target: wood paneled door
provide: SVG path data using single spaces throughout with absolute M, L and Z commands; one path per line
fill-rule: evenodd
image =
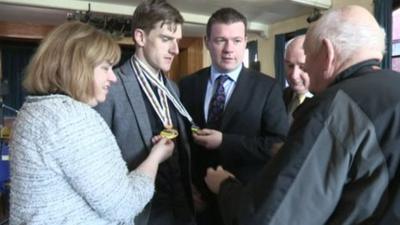
M 203 67 L 203 39 L 200 37 L 186 37 L 181 40 L 179 44 L 180 51 L 179 55 L 175 57 L 173 64 L 169 73 L 169 78 L 177 82 L 183 77 L 187 75 L 195 72 Z

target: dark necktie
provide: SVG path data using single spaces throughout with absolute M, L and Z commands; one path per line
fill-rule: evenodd
M 225 100 L 226 98 L 223 83 L 230 78 L 226 75 L 220 75 L 216 80 L 216 89 L 214 94 L 210 102 L 208 116 L 207 127 L 215 129 L 217 129 L 220 127 L 225 104 Z

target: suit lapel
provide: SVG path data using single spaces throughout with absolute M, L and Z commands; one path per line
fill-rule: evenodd
M 144 99 L 145 96 L 142 95 L 141 89 L 138 82 L 133 70 L 130 64 L 130 59 L 121 67 L 121 71 L 123 75 L 121 76 L 121 80 L 127 94 L 130 106 L 135 116 L 134 120 L 138 125 L 140 133 L 142 137 L 144 143 L 146 143 L 146 146 L 151 146 L 151 142 L 152 134 L 151 125 L 149 120 L 148 113 L 145 106 Z
M 196 78 L 194 86 L 194 94 L 193 98 L 194 110 L 193 110 L 196 115 L 192 115 L 197 123 L 197 125 L 201 127 L 205 127 L 206 123 L 205 119 L 204 118 L 204 103 L 206 95 L 208 79 L 209 79 L 211 71 L 209 66 L 208 68 L 202 71 Z
M 251 77 L 247 69 L 243 67 L 243 68 L 240 73 L 235 87 L 231 96 L 225 108 L 221 125 L 221 129 L 222 131 L 232 118 L 233 116 L 244 104 L 243 104 L 246 99 L 249 99 L 248 96 L 251 95 L 252 89 L 248 87 L 254 87 L 250 84 L 251 82 Z
M 179 97 L 177 93 L 176 94 L 176 89 L 174 87 L 172 83 L 172 81 L 170 81 L 167 77 L 166 79 L 166 85 L 165 85 L 166 87 L 175 98 L 175 99 L 179 101 Z
M 200 112 L 198 113 L 200 124 L 197 124 L 201 127 L 204 127 L 206 124 L 204 112 L 205 97 L 207 88 L 208 80 L 209 80 L 211 71 L 210 72 L 210 67 L 204 71 L 198 78 L 198 80 L 196 83 L 195 89 L 195 93 L 197 93 L 194 100 L 196 103 L 196 107 L 195 112 Z

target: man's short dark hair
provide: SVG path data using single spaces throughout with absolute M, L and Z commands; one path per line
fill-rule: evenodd
M 132 34 L 137 29 L 142 29 L 147 33 L 154 28 L 155 24 L 162 21 L 161 27 L 165 24 L 183 24 L 184 20 L 182 16 L 178 10 L 164 0 L 144 0 L 141 4 L 137 6 L 136 10 L 134 12 L 132 19 Z
M 230 24 L 238 22 L 243 22 L 243 23 L 245 27 L 245 32 L 247 35 L 247 20 L 245 16 L 233 8 L 228 7 L 226 8 L 222 8 L 213 13 L 209 19 L 207 23 L 207 29 L 206 27 L 207 36 L 209 39 L 211 33 L 211 29 L 214 24 L 219 23 L 226 24 Z

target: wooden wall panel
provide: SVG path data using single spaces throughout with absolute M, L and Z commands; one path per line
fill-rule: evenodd
M 203 67 L 203 39 L 199 37 L 186 37 L 181 40 L 179 44 L 180 48 L 180 54 L 176 58 L 173 63 L 172 68 L 170 72 L 170 76 L 172 80 L 179 81 L 183 77 L 187 75 L 195 72 Z M 175 65 L 179 63 L 179 66 Z
M 203 42 L 202 38 L 198 37 L 184 37 L 179 44 L 180 49 L 180 53 L 174 60 L 173 64 L 169 73 L 170 78 L 175 81 L 179 81 L 183 76 L 190 74 L 202 68 L 203 66 Z M 7 39 L 25 41 L 40 40 L 44 38 L 55 26 L 33 24 L 27 23 L 18 23 L 4 22 L 0 21 L 0 39 Z M 133 44 L 130 38 L 125 38 L 120 41 L 120 44 L 125 45 Z
M 4 22 L 0 21 L 0 37 L 3 38 L 14 39 L 18 39 L 39 40 L 46 36 L 54 27 L 54 26 L 25 23 L 18 23 Z

